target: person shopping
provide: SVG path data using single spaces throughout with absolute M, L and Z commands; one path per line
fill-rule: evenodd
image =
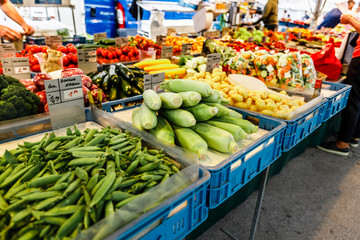
M 34 32 L 34 28 L 27 24 L 17 11 L 12 3 L 8 0 L 0 0 L 0 2 L 1 10 L 10 18 L 20 25 L 24 31 L 25 35 L 32 35 Z M 1 25 L 0 26 L 0 37 L 12 42 L 13 41 L 20 40 L 22 37 L 20 33 L 8 27 Z
M 278 25 L 278 0 L 268 0 L 268 1 L 264 8 L 262 16 L 260 19 L 253 23 L 254 25 L 259 23 L 262 21 L 264 24 L 266 29 L 274 31 L 277 29 Z
M 349 147 L 357 147 L 360 136 L 360 37 L 358 37 L 351 61 L 348 69 L 347 76 L 345 83 L 352 86 L 347 105 L 342 112 L 342 119 L 341 124 L 338 135 L 337 141 L 330 142 L 322 144 L 316 147 L 324 151 L 343 156 L 349 156 Z M 341 24 L 349 24 L 360 34 L 360 23 L 357 19 L 350 15 L 341 15 Z
M 322 27 L 327 28 L 333 28 L 338 24 L 340 23 L 341 12 L 338 8 L 334 8 L 328 13 L 327 13 L 322 22 L 317 28 L 319 31 Z M 356 3 L 352 0 L 349 0 L 348 3 L 348 9 L 351 10 L 355 4 Z

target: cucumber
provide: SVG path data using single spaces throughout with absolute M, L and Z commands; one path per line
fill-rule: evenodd
M 261 71 L 260 75 L 262 76 L 260 77 L 266 78 L 268 74 L 267 75 L 267 71 L 263 70 L 264 71 Z

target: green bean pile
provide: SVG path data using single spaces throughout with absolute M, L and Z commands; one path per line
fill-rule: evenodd
M 103 218 L 113 214 L 116 209 L 120 208 L 129 202 L 179 171 L 170 158 L 155 149 L 148 149 L 142 145 L 141 138 L 132 136 L 127 132 L 123 132 L 118 129 L 107 127 L 101 130 L 93 129 L 86 129 L 82 134 L 75 125 L 73 130 L 68 128 L 65 136 L 57 136 L 53 133 L 45 135 L 41 141 L 33 143 L 25 142 L 12 151 L 5 150 L 4 156 L 0 157 L 0 239 L 56 239 L 73 238 L 81 231 L 89 227 Z

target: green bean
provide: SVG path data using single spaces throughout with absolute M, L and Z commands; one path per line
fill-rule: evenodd
M 56 184 L 53 186 L 47 189 L 47 191 L 59 191 L 63 190 L 67 188 L 69 184 L 65 182 L 63 182 L 59 184 Z
M 20 182 L 19 185 L 18 184 L 15 188 L 11 188 L 4 196 L 5 199 L 9 199 L 15 195 L 16 194 L 24 190 L 25 188 L 26 190 L 27 184 L 24 183 L 20 185 Z
M 111 196 L 111 200 L 114 201 L 119 202 L 126 199 L 131 197 L 135 195 L 133 195 L 125 192 L 119 191 L 116 191 L 112 192 Z
M 97 151 L 102 149 L 96 146 L 88 146 L 86 147 L 74 147 L 70 149 L 67 150 L 67 152 L 80 151 Z
M 82 179 L 78 178 L 67 187 L 63 194 L 63 196 L 68 196 L 68 194 L 73 192 L 79 185 L 81 180 Z
M 97 203 L 95 210 L 96 208 L 96 220 L 97 220 L 96 222 L 100 220 L 101 219 L 102 219 L 104 207 L 105 201 L 104 199 L 100 201 L 99 201 L 98 205 Z
M 45 176 L 35 179 L 34 178 L 31 182 L 30 180 L 28 187 L 31 188 L 35 188 L 44 186 L 55 183 L 63 176 L 59 174 L 52 174 L 54 175 Z
M 26 200 L 24 199 L 20 200 L 17 201 L 17 202 L 10 205 L 5 209 L 6 212 L 16 209 L 20 207 L 23 207 L 26 202 Z
M 90 141 L 97 132 L 99 130 L 95 129 L 91 129 L 87 134 L 85 138 L 85 143 L 91 142 Z
M 56 197 L 52 197 L 44 200 L 40 202 L 33 207 L 35 211 L 36 210 L 42 210 L 42 209 L 47 207 L 53 204 L 59 200 L 60 198 L 60 196 L 54 196 Z
M 76 204 L 76 205 L 80 206 L 84 205 L 85 201 L 85 197 L 83 196 L 82 195 Z
M 107 174 L 103 182 L 103 186 L 100 187 L 95 193 L 90 205 L 90 208 L 97 204 L 103 198 L 114 182 L 116 177 L 116 173 L 114 172 L 110 172 L 112 173 Z
M 144 159 L 145 158 L 140 158 L 140 164 L 143 166 L 149 163 L 149 162 Z
M 85 211 L 84 222 L 83 221 L 84 226 L 84 230 L 85 229 L 89 228 L 91 224 L 90 213 L 87 211 Z
M 140 178 L 144 181 L 157 181 L 162 179 L 164 177 L 160 175 L 153 175 L 147 174 L 145 175 L 144 175 Z
M 81 137 L 77 137 L 75 138 L 63 146 L 64 150 L 65 148 L 66 150 L 76 146 L 81 142 Z
M 153 162 L 158 160 L 155 156 L 145 153 L 143 153 L 142 157 L 143 155 L 144 159 L 150 162 Z
M 115 164 L 115 168 L 118 170 L 122 169 L 121 168 L 120 161 L 120 156 L 118 152 L 115 152 L 115 159 L 114 160 Z
M 81 132 L 79 130 L 76 126 L 76 125 L 75 123 L 74 128 L 75 132 L 73 133 L 77 136 L 81 136 Z
M 111 146 L 110 149 L 114 150 L 118 150 L 127 146 L 130 142 L 131 141 L 125 141 L 127 142 L 123 142 L 119 144 Z
M 89 206 L 90 206 L 91 202 L 91 198 L 90 195 L 86 189 L 87 188 L 83 188 L 83 194 L 85 201 L 86 205 Z
M 77 189 L 66 198 L 56 205 L 55 207 L 63 207 L 65 206 L 74 204 L 81 196 L 81 189 L 79 188 Z
M 19 212 L 18 212 L 11 218 L 11 222 L 15 223 L 22 220 L 23 219 L 29 216 L 30 214 L 31 216 L 31 211 L 33 211 L 29 208 L 27 208 L 23 210 Z
M 48 146 L 53 138 L 55 137 L 55 133 L 53 131 L 47 138 L 44 143 L 43 146 L 44 148 Z
M 120 151 L 124 153 L 131 150 L 137 146 L 134 144 L 130 145 L 129 145 L 121 149 L 119 149 Z
M 65 237 L 80 223 L 83 218 L 85 214 L 85 207 L 81 207 L 63 224 L 62 224 L 56 234 L 56 237 L 60 239 L 64 238 Z
M 66 173 L 62 175 L 62 176 L 55 184 L 55 185 L 60 184 L 68 180 L 71 174 L 75 174 L 74 173 L 69 171 L 69 172 Z
M 152 170 L 154 171 L 145 172 L 148 174 L 161 175 L 163 176 L 167 174 L 171 174 L 173 172 L 166 171 L 159 169 L 157 170 Z
M 161 152 L 155 149 L 148 149 L 147 153 L 148 152 L 150 154 L 155 156 L 156 155 L 160 153 Z
M 95 158 L 100 157 L 106 154 L 104 153 L 106 152 L 98 151 L 90 151 L 92 152 L 84 151 L 73 151 L 72 153 L 73 157 L 86 158 Z
M 13 196 L 16 198 L 21 198 L 21 197 L 29 194 L 35 192 L 39 192 L 42 190 L 39 188 L 28 188 L 24 190 L 20 192 L 19 192 Z
M 135 160 L 135 162 L 134 160 L 126 170 L 125 172 L 129 175 L 131 175 L 135 170 L 139 164 L 140 162 L 140 160 Z
M 130 179 L 126 180 L 122 182 L 121 183 L 119 186 L 119 188 L 125 188 L 130 186 L 140 181 L 140 179 Z
M 91 208 L 90 213 L 89 214 L 91 219 L 94 223 L 97 222 L 96 215 L 96 209 L 95 208 Z
M 39 219 L 42 221 L 49 224 L 61 226 L 67 221 L 67 218 L 61 217 L 44 216 L 43 216 Z
M 45 146 L 45 151 L 48 152 L 50 152 L 56 149 L 58 146 L 59 145 L 63 142 L 60 141 L 55 141 L 51 142 L 46 148 Z
M 72 160 L 67 164 L 70 166 L 87 165 L 96 163 L 101 160 L 99 159 L 101 158 L 74 158 L 76 159 Z
M 3 188 L 8 186 L 19 179 L 21 177 L 31 168 L 34 166 L 32 165 L 30 165 L 26 167 L 19 171 L 15 174 L 7 178 L 0 186 L 0 188 Z
M 86 190 L 89 192 L 93 191 L 92 190 L 96 185 L 98 181 L 99 173 L 97 173 L 91 177 L 86 186 Z
M 16 240 L 29 240 L 33 239 L 38 236 L 39 232 L 40 231 L 33 229 L 35 230 L 31 230 L 27 232 L 23 235 Z
M 45 159 L 55 159 L 60 156 L 63 152 L 64 151 L 58 150 L 57 151 L 53 151 L 48 153 L 45 157 L 47 158 Z
M 11 166 L 3 172 L 0 176 L 0 185 L 2 184 L 5 179 L 7 179 L 8 176 L 12 173 L 13 169 L 13 167 Z
M 33 166 L 20 180 L 21 183 L 29 181 L 45 167 L 41 164 L 39 164 L 34 166 Z
M 55 207 L 44 213 L 44 216 L 54 216 L 67 215 L 75 213 L 79 206 L 75 205 L 67 205 L 69 206 L 59 207 Z
M 88 176 L 87 172 L 83 169 L 78 167 L 76 167 L 75 172 L 76 176 L 80 178 L 80 179 L 85 181 L 86 183 L 88 180 Z
M 128 136 L 127 135 L 126 133 L 121 133 L 111 138 L 110 142 L 120 139 L 121 139 Z
M 15 164 L 19 163 L 16 159 L 15 157 L 10 151 L 6 150 L 5 151 L 4 156 L 7 162 L 11 164 Z
M 114 214 L 114 209 L 113 202 L 111 200 L 107 200 L 105 203 L 105 217 L 106 217 L 110 216 Z
M 94 196 L 95 194 L 103 183 L 104 182 L 104 178 L 103 178 L 99 181 L 98 182 L 92 190 L 91 192 L 91 196 Z
M 168 179 L 169 178 L 169 174 L 167 174 L 162 178 L 161 183 Z
M 110 140 L 109 144 L 110 146 L 117 145 L 121 143 L 122 143 L 128 139 L 126 138 L 117 138 L 119 139 L 111 140 Z
M 115 162 L 113 161 L 107 161 L 107 165 L 106 172 L 107 174 L 111 172 L 114 172 L 115 170 Z
M 141 173 L 151 171 L 157 169 L 159 165 L 159 163 L 150 163 L 146 165 L 141 167 L 136 170 L 137 173 Z
M 47 225 L 46 227 L 42 229 L 39 236 L 42 238 L 45 238 L 49 232 L 51 228 L 51 225 Z
M 58 136 L 52 139 L 53 142 L 57 141 L 61 141 L 61 142 L 69 140 L 72 140 L 76 138 L 76 136 L 68 136 L 64 135 L 66 136 Z
M 54 167 L 54 169 L 58 170 L 66 166 L 67 164 L 67 162 L 65 161 L 57 163 L 56 163 Z
M 26 166 L 25 163 L 20 163 L 22 164 L 14 165 L 15 167 L 11 174 L 12 175 L 13 175 L 19 172 L 20 171 Z
M 172 165 L 171 168 L 175 173 L 179 172 L 180 170 L 174 165 Z
M 159 168 L 157 168 L 163 170 L 168 171 L 172 171 L 171 168 L 163 164 L 159 164 Z
M 136 193 L 145 188 L 149 183 L 150 182 L 138 182 L 134 184 L 131 186 L 132 191 L 135 193 Z
M 142 194 L 139 194 L 121 201 L 122 202 L 117 203 L 115 207 L 117 208 L 117 209 L 122 207 L 128 203 L 132 201 L 136 198 L 140 196 Z
M 84 145 L 85 146 L 94 146 L 102 142 L 107 136 L 106 134 L 102 134 L 94 138 L 89 142 Z
M 8 208 L 9 205 L 8 204 L 0 192 L 0 209 L 5 210 L 7 208 Z
M 61 192 L 57 191 L 50 191 L 46 192 L 37 192 L 23 196 L 22 199 L 26 200 L 27 201 L 35 201 L 49 198 L 62 195 L 61 194 Z

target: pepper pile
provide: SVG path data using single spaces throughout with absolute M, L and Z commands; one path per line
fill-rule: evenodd
M 170 160 L 167 156 L 156 150 L 144 147 L 140 138 L 132 136 L 127 132 L 107 127 L 101 130 L 93 129 L 86 129 L 82 134 L 74 125 L 74 132 L 68 127 L 66 136 L 57 136 L 53 133 L 45 135 L 40 142 L 24 142 L 17 148 L 10 151 L 6 150 L 4 156 L 0 157 L 0 239 L 49 239 L 53 237 L 60 239 L 67 237 L 74 238 L 83 230 L 88 228 L 103 218 L 111 215 L 120 208 L 155 186 L 163 182 L 179 170 Z

